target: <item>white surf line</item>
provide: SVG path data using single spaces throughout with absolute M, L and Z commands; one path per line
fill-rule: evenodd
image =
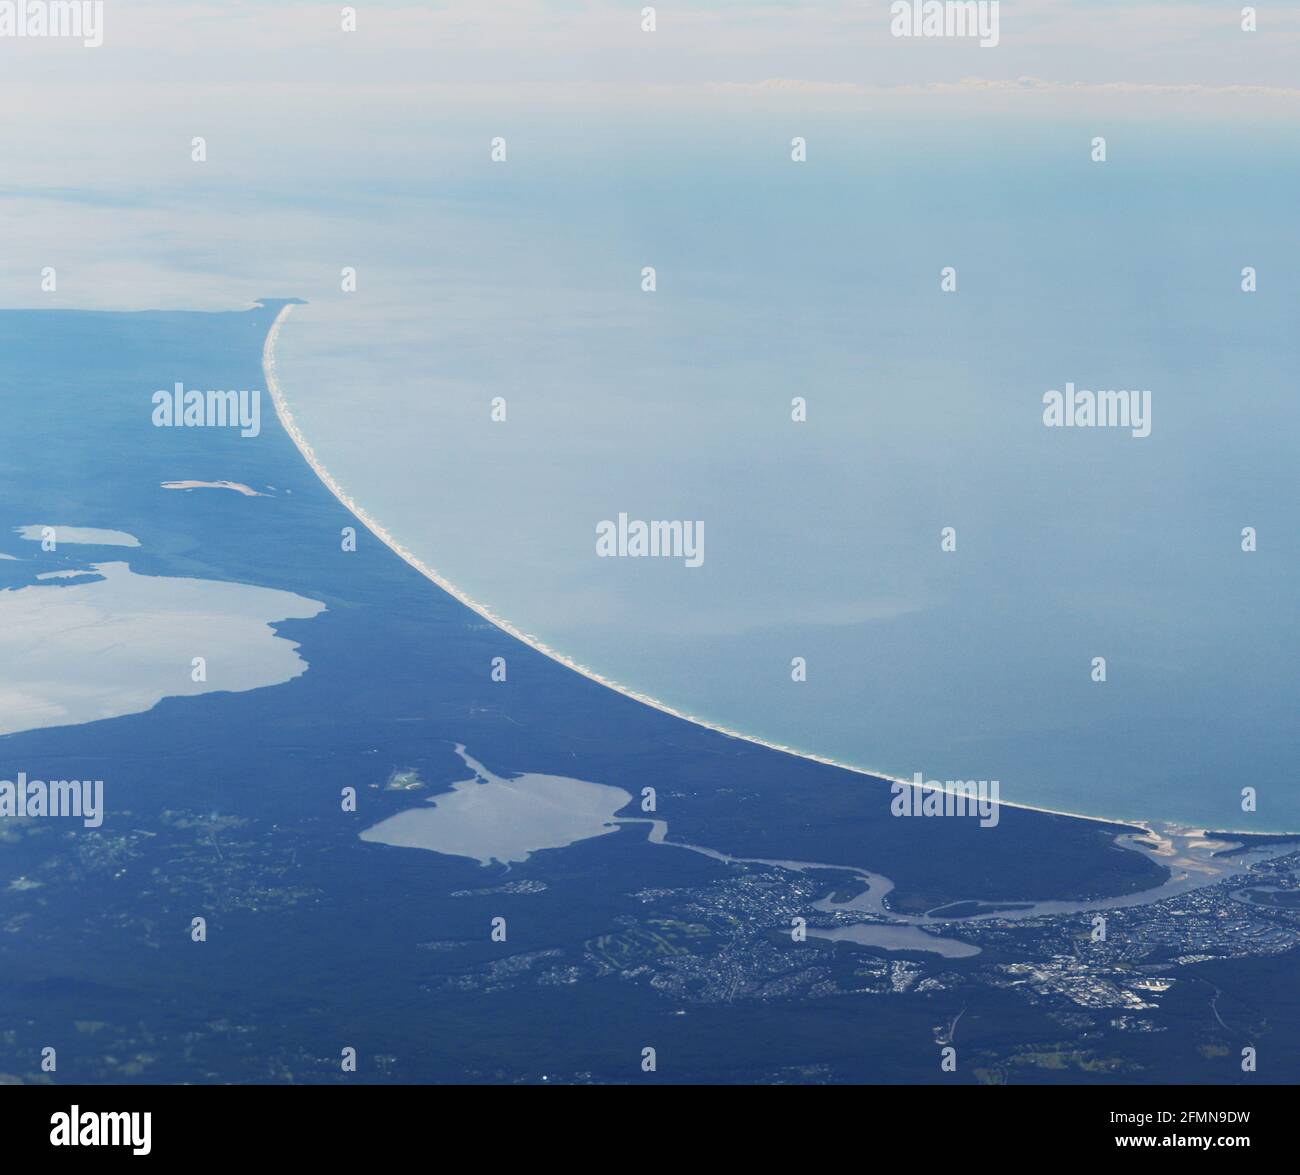
M 611 690 L 664 713 L 720 734 L 788 755 L 879 780 L 915 787 L 914 781 L 871 770 L 739 732 L 679 710 L 658 699 L 621 684 L 596 672 L 521 630 L 473 598 L 409 551 L 349 496 L 316 455 L 295 421 L 275 375 L 275 345 L 281 327 L 295 304 L 283 305 L 266 336 L 263 353 L 263 371 L 280 423 L 314 472 L 340 503 L 374 535 L 415 570 L 490 623 L 541 654 Z M 1109 819 L 999 799 L 999 805 L 1100 823 L 1121 825 L 1153 834 L 1146 822 Z M 1204 835 L 1205 830 L 1188 830 Z

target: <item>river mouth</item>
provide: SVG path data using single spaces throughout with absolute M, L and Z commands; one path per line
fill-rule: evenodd
M 1170 870 L 1169 878 L 1159 886 L 1132 894 L 1093 900 L 1053 900 L 1013 902 L 954 901 L 920 915 L 905 915 L 889 908 L 885 900 L 894 885 L 876 875 L 859 894 L 839 903 L 828 897 L 814 905 L 819 911 L 873 914 L 913 926 L 938 926 L 993 919 L 1017 921 L 1047 916 L 1076 914 L 1145 905 L 1183 894 L 1245 872 L 1253 865 L 1294 851 L 1300 837 L 1292 842 L 1274 843 L 1224 857 L 1219 854 L 1244 842 L 1211 837 L 1203 830 L 1190 830 L 1173 826 L 1154 826 L 1141 832 L 1119 834 L 1116 842 L 1141 853 Z M 872 876 L 853 871 L 864 880 Z M 810 865 L 806 868 L 837 868 Z
M 756 865 L 802 872 L 844 873 L 863 887 L 857 893 L 837 902 L 844 885 L 812 905 L 818 913 L 851 916 L 836 926 L 808 928 L 809 936 L 896 951 L 925 951 L 956 959 L 979 953 L 979 947 L 933 931 L 958 932 L 961 925 L 986 920 L 1021 921 L 1050 916 L 1064 916 L 1152 904 L 1245 872 L 1254 864 L 1294 851 L 1295 843 L 1270 843 L 1227 856 L 1219 855 L 1243 842 L 1174 826 L 1151 826 L 1117 835 L 1116 842 L 1166 867 L 1170 876 L 1159 886 L 1130 895 L 1091 900 L 989 901 L 957 898 L 920 915 L 901 914 L 887 904 L 895 883 L 887 877 L 858 867 L 793 860 L 736 857 L 708 847 L 668 840 L 668 822 L 652 817 L 616 816 L 633 798 L 622 788 L 573 778 L 524 773 L 508 779 L 493 773 L 457 743 L 456 751 L 472 774 L 420 806 L 393 814 L 359 834 L 362 840 L 394 847 L 414 848 L 477 860 L 481 865 L 521 863 L 541 849 L 559 848 L 617 831 L 621 825 L 649 825 L 649 844 L 695 853 L 723 863 Z
M 649 842 L 680 848 L 727 862 L 765 865 L 801 872 L 825 870 L 846 873 L 865 885 L 859 893 L 837 902 L 831 894 L 812 905 L 819 913 L 859 915 L 863 918 L 830 928 L 808 928 L 808 935 L 832 941 L 847 941 L 894 951 L 920 950 L 955 958 L 979 954 L 979 948 L 961 940 L 929 932 L 959 933 L 962 924 L 993 919 L 1021 921 L 1050 916 L 1063 916 L 1152 904 L 1245 872 L 1253 865 L 1293 852 L 1300 841 L 1268 844 L 1226 857 L 1216 855 L 1243 842 L 1211 837 L 1203 830 L 1190 830 L 1173 826 L 1156 826 L 1117 836 L 1117 843 L 1138 851 L 1170 870 L 1169 878 L 1159 886 L 1133 894 L 1102 899 L 989 902 L 958 899 L 921 915 L 904 915 L 888 907 L 887 900 L 895 885 L 888 877 L 853 867 L 813 862 L 732 857 L 704 847 L 667 841 L 667 823 L 653 820 Z M 953 910 L 970 906 L 970 913 L 955 914 Z

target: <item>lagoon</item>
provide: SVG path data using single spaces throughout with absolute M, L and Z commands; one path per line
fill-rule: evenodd
M 472 773 L 470 777 L 454 784 L 451 792 L 432 797 L 425 805 L 395 814 L 361 833 L 361 840 L 398 847 L 418 848 L 448 855 L 474 858 L 482 865 L 521 863 L 539 850 L 561 847 L 616 831 L 615 813 L 633 798 L 621 788 L 570 778 L 528 773 L 509 778 L 496 775 L 467 754 L 463 744 L 455 749 Z
M 41 574 L 37 583 L 0 591 L 0 661 L 7 671 L 0 687 L 0 734 L 90 722 L 149 710 L 164 697 L 201 694 L 217 690 L 242 691 L 289 681 L 308 670 L 295 643 L 276 635 L 271 626 L 277 620 L 315 618 L 325 605 L 293 593 L 231 582 L 137 574 L 124 562 L 106 562 Z M 204 658 L 204 680 L 194 681 L 196 657 Z

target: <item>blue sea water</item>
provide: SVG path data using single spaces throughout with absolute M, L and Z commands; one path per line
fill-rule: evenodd
M 404 246 L 373 240 L 355 295 L 319 286 L 281 334 L 280 381 L 306 435 L 347 491 L 414 553 L 496 612 L 603 675 L 726 727 L 899 776 L 999 779 L 1005 799 L 1087 814 L 1265 831 L 1300 827 L 1300 789 L 1294 787 L 1297 581 L 1294 278 L 1300 235 L 1293 214 L 1300 159 L 1267 130 L 1126 122 L 1111 128 L 1108 163 L 1091 163 L 1087 120 L 881 128 L 831 119 L 800 127 L 813 145 L 808 164 L 795 165 L 769 120 L 737 118 L 711 127 L 584 127 L 580 144 L 551 128 L 503 167 L 467 169 L 388 229 Z M 631 517 L 705 521 L 705 564 L 595 557 L 595 525 L 625 510 Z M 1065 387 L 1151 389 L 1152 434 L 1043 427 L 1042 395 Z M 1241 292 L 1244 265 L 1259 267 L 1258 293 Z M 791 397 L 807 398 L 808 423 L 791 423 Z M 942 267 L 957 269 L 957 292 L 940 292 Z M 791 681 L 791 658 L 806 658 L 808 681 Z M 957 551 L 940 551 L 940 530 L 955 527 Z M 658 290 L 641 291 L 641 268 L 653 265 Z M 1243 787 L 1257 789 L 1258 812 L 1242 811 Z M 491 421 L 491 399 L 506 400 L 507 422 Z M 1241 551 L 1245 526 L 1256 528 L 1258 550 Z M 1106 682 L 1092 681 L 1093 658 L 1106 658 Z

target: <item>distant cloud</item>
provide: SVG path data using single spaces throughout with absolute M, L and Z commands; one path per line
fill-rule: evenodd
M 1022 76 L 1012 79 L 968 77 L 952 82 L 906 83 L 893 85 L 786 78 L 771 78 L 751 83 L 725 82 L 711 83 L 705 88 L 715 91 L 746 91 L 851 97 L 858 96 L 924 94 L 936 95 L 981 92 L 1005 94 L 1038 93 L 1234 96 L 1291 100 L 1300 99 L 1300 88 L 1243 84 L 1164 83 L 1126 81 L 1095 82 L 1057 81 L 1036 77 Z

